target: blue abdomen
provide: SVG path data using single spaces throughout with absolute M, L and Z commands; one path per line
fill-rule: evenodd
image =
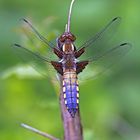
M 68 71 L 70 72 L 65 72 L 63 76 L 63 91 L 65 104 L 67 108 L 67 109 L 71 115 L 73 117 L 74 117 L 78 109 L 79 105 L 79 90 L 78 85 L 76 72 L 72 71 Z

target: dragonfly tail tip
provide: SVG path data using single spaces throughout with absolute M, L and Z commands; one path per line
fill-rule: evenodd
M 74 118 L 77 111 L 77 109 L 73 108 L 72 108 L 68 110 L 72 118 Z

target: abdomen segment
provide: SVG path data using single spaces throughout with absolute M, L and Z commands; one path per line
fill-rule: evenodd
M 63 77 L 63 89 L 64 101 L 67 109 L 71 115 L 73 117 L 74 117 L 78 109 L 79 105 L 79 89 L 78 85 L 76 72 L 72 70 L 68 70 L 70 71 L 64 72 Z

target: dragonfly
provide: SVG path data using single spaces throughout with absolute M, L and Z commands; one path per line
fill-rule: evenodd
M 31 50 L 18 44 L 14 44 L 14 48 L 23 55 L 23 57 L 30 60 L 31 58 L 38 66 L 38 64 L 47 71 L 46 67 L 46 63 L 48 63 L 52 65 L 59 75 L 63 76 L 62 77 L 63 92 L 64 102 L 68 112 L 69 112 L 71 117 L 74 118 L 76 113 L 79 108 L 79 93 L 78 74 L 82 72 L 86 67 L 88 65 L 93 65 L 93 69 L 101 65 L 106 69 L 107 68 L 120 59 L 125 54 L 130 50 L 131 46 L 131 44 L 127 43 L 121 43 L 120 45 L 114 46 L 107 45 L 103 44 L 107 41 L 105 36 L 109 35 L 110 37 L 111 38 L 115 28 L 120 24 L 121 18 L 117 17 L 111 20 L 103 29 L 83 43 L 80 47 L 76 47 L 75 43 L 76 39 L 75 35 L 71 33 L 70 28 L 72 8 L 74 1 L 75 0 L 72 0 L 70 5 L 67 24 L 66 24 L 64 33 L 58 37 L 56 41 L 56 45 L 41 35 L 37 30 L 27 19 L 23 19 L 23 20 L 32 30 L 35 34 L 47 47 L 49 46 L 53 52 L 58 58 L 58 60 L 51 60 L 39 52 Z M 90 48 L 90 53 L 92 56 L 84 60 L 80 60 L 79 58 L 84 54 L 85 54 L 87 49 Z M 97 68 L 97 71 L 101 72 L 101 70 Z

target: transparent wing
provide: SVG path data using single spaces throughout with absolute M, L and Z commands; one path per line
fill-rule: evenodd
M 111 66 L 121 60 L 124 55 L 131 49 L 131 44 L 127 43 L 123 43 L 123 44 L 117 46 L 110 49 L 111 50 L 106 51 L 102 54 L 96 55 L 92 58 L 89 59 L 89 65 L 88 65 L 86 70 L 83 72 L 85 72 L 83 76 L 81 73 L 82 78 L 81 78 L 82 80 L 87 79 L 89 79 L 94 76 L 94 78 L 100 74 L 105 71 Z
M 22 39 L 24 46 L 28 46 L 28 50 L 29 49 L 34 52 L 34 51 L 39 53 L 44 56 L 46 56 L 53 60 L 53 59 L 57 59 L 56 55 L 54 55 L 53 50 L 54 47 L 55 49 L 55 45 L 53 45 L 57 43 L 55 42 L 54 41 L 54 40 L 50 42 L 51 41 L 48 41 L 54 39 L 55 36 L 56 38 L 56 34 L 53 32 L 49 33 L 49 37 L 50 35 L 49 40 L 47 39 L 41 35 L 31 23 L 25 19 L 22 20 L 27 24 L 23 24 L 22 28 L 21 28 L 23 33 L 25 34 L 22 37 Z M 37 40 L 40 39 L 40 41 Z M 26 25 L 28 26 L 25 26 Z
M 22 20 L 27 24 L 23 24 L 22 28 L 21 29 L 23 30 L 21 30 L 24 34 L 21 35 L 21 39 L 23 46 L 16 44 L 12 47 L 15 53 L 22 59 L 24 63 L 28 64 L 31 66 L 45 77 L 49 75 L 51 72 L 55 72 L 51 66 L 50 63 L 51 60 L 55 60 L 58 58 L 54 55 L 53 50 L 53 48 L 56 46 L 51 42 L 49 41 L 39 33 L 36 29 L 30 22 L 25 19 Z M 38 42 L 38 37 L 41 40 L 39 41 Z M 26 46 L 28 47 L 25 47 Z
M 86 56 L 90 57 L 103 54 L 103 53 L 112 48 L 115 44 L 115 38 L 113 37 L 121 21 L 121 18 L 119 17 L 117 17 L 115 18 L 108 23 L 101 31 L 92 37 L 83 44 L 80 48 L 85 48 L 85 53 L 84 57 L 86 58 Z
M 49 65 L 51 60 L 49 60 L 49 59 L 45 57 L 40 55 L 38 52 L 34 52 L 20 45 L 16 44 L 15 44 L 11 47 L 13 47 L 14 51 L 23 61 L 25 63 L 30 65 L 34 68 L 40 73 L 44 76 L 47 77 L 49 76 L 50 72 L 50 65 Z
M 49 41 L 39 33 L 35 27 L 26 19 L 23 18 L 22 20 L 29 26 L 39 39 L 47 45 L 51 47 L 52 48 L 56 47 L 55 46 L 52 42 Z
M 116 39 L 114 35 L 117 30 L 119 25 L 120 25 L 121 19 L 120 17 L 117 17 L 112 20 L 98 33 L 85 42 L 80 48 L 85 48 L 85 53 L 81 58 L 89 61 L 90 62 L 86 69 L 84 70 L 83 74 L 81 73 L 79 77 L 82 79 L 93 79 L 93 77 L 95 78 L 100 74 L 106 70 L 112 65 L 114 64 L 126 54 L 131 47 L 131 45 L 127 43 L 124 43 L 120 45 L 116 46 Z M 115 46 L 117 47 L 114 47 Z

